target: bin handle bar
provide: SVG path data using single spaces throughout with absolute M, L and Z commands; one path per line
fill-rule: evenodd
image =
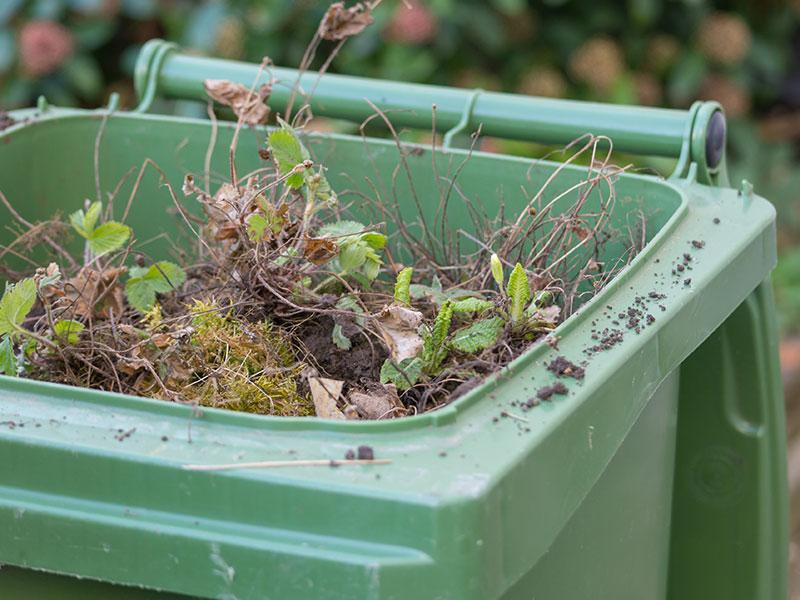
M 430 129 L 432 121 L 432 106 L 436 104 L 436 129 L 445 132 L 460 127 L 481 125 L 482 134 L 496 137 L 563 145 L 589 132 L 611 138 L 616 149 L 629 153 L 680 158 L 684 167 L 696 162 L 700 173 L 712 173 L 724 163 L 725 129 L 724 117 L 718 103 L 698 102 L 689 110 L 638 107 L 534 97 L 522 95 L 399 82 L 341 75 L 306 72 L 300 78 L 301 90 L 315 90 L 309 104 L 315 115 L 361 122 L 374 113 L 367 100 L 388 114 L 396 126 Z M 137 110 L 146 111 L 157 96 L 176 99 L 207 100 L 202 82 L 207 79 L 224 79 L 251 86 L 256 78 L 259 66 L 249 63 L 196 56 L 180 52 L 176 45 L 160 40 L 151 40 L 143 47 L 135 66 L 135 86 L 141 103 Z M 262 73 L 260 84 L 276 78 L 269 103 L 273 109 L 284 110 L 298 75 L 295 69 L 272 67 Z M 470 123 L 463 123 L 465 114 Z

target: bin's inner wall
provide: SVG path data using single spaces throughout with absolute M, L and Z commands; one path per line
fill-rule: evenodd
M 101 119 L 96 113 L 71 115 L 31 122 L 24 129 L 8 132 L 0 147 L 0 188 L 23 216 L 31 221 L 44 220 L 56 213 L 66 214 L 81 207 L 85 198 L 96 198 L 93 153 Z M 150 159 L 162 169 L 183 206 L 197 213 L 199 208 L 195 199 L 183 197 L 180 190 L 184 175 L 192 172 L 201 186 L 211 127 L 209 122 L 127 114 L 109 117 L 100 145 L 98 172 L 104 200 L 127 174 L 115 198 L 115 215 L 121 216 L 143 160 Z M 349 208 L 346 216 L 370 223 L 386 221 L 390 235 L 396 228 L 395 220 L 379 214 L 364 195 L 374 198 L 377 191 L 387 205 L 397 199 L 404 220 L 418 235 L 418 214 L 404 170 L 396 174 L 400 154 L 392 142 L 343 136 L 318 136 L 306 140 L 316 160 L 327 167 L 329 179 Z M 513 220 L 556 167 L 553 163 L 477 153 L 462 165 L 467 154 L 459 151 L 448 154 L 436 153 L 441 189 L 446 190 L 452 175 L 458 171 L 457 189 L 452 192 L 448 212 L 449 230 L 476 231 L 462 195 L 469 198 L 476 209 L 494 218 L 501 208 Z M 681 203 L 679 193 L 653 179 L 621 175 L 616 184 L 617 197 L 610 223 L 620 233 L 608 243 L 600 260 L 618 261 L 628 247 L 631 230 L 646 216 L 646 240 L 652 239 Z M 190 248 L 196 243 L 175 208 L 167 188 L 159 184 L 160 174 L 149 166 L 140 184 L 127 222 L 133 227 L 141 249 L 156 260 L 174 257 L 176 247 Z M 440 200 L 429 150 L 406 152 L 414 189 L 429 223 L 433 221 Z M 240 176 L 265 165 L 255 150 L 266 139 L 263 131 L 242 130 L 236 162 Z M 228 149 L 233 127 L 222 123 L 211 163 L 211 191 L 229 178 Z M 550 184 L 545 202 L 586 177 L 586 167 L 569 167 Z M 591 194 L 586 210 L 596 209 L 601 199 L 609 196 L 603 184 Z M 570 193 L 556 205 L 554 215 L 572 206 L 578 192 Z M 5 227 L 0 232 L 0 243 L 6 245 L 16 236 Z M 475 245 L 462 235 L 462 253 L 472 251 Z M 70 248 L 80 249 L 80 240 L 72 239 Z M 14 258 L 3 262 L 14 265 Z

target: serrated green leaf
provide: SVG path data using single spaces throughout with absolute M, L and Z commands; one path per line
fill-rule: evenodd
M 369 247 L 364 244 L 356 243 L 348 243 L 341 246 L 339 257 L 339 261 L 342 268 L 345 272 L 355 271 L 363 266 L 367 258 Z
M 130 278 L 143 278 L 148 271 L 148 267 L 132 266 L 128 271 Z
M 497 254 L 493 253 L 490 260 L 491 270 L 492 275 L 500 290 L 503 290 L 504 279 L 503 266 L 501 261 Z
M 410 288 L 413 271 L 413 267 L 406 267 L 399 272 L 396 277 L 396 281 L 394 289 L 394 301 L 405 305 L 410 305 Z
M 254 242 L 262 239 L 269 223 L 266 218 L 260 214 L 254 212 L 247 220 L 247 234 L 249 239 Z
M 374 253 L 371 249 L 367 254 L 366 260 L 362 269 L 365 276 L 371 281 L 377 278 L 382 262 L 378 255 Z
M 494 317 L 477 321 L 470 325 L 455 332 L 450 342 L 451 347 L 461 352 L 469 354 L 473 354 L 490 347 L 496 343 L 503 330 L 505 324 L 502 318 L 498 317 Z
M 58 320 L 53 325 L 52 329 L 55 337 L 66 342 L 67 343 L 73 345 L 79 341 L 79 335 L 86 328 L 83 324 L 74 320 Z
M 18 333 L 21 326 L 36 301 L 36 281 L 32 278 L 26 278 L 13 285 L 8 285 L 0 303 L 0 335 L 6 334 L 13 337 Z
M 144 313 L 152 309 L 156 301 L 156 293 L 169 293 L 184 283 L 186 279 L 186 273 L 180 266 L 168 261 L 159 261 L 148 268 L 140 267 L 132 267 L 130 272 L 133 276 L 126 282 L 125 293 L 129 303 L 140 313 Z
M 131 230 L 127 225 L 114 221 L 109 221 L 99 226 L 91 232 L 88 238 L 89 247 L 92 253 L 97 257 L 122 248 L 129 238 L 131 234 Z
M 17 362 L 10 336 L 4 336 L 0 342 L 0 374 L 4 374 L 10 376 L 17 376 Z
M 273 132 L 269 135 L 268 142 L 272 155 L 278 166 L 280 173 L 283 177 L 298 165 L 308 158 L 308 154 L 294 132 L 289 128 L 284 128 Z M 305 180 L 302 172 L 298 172 L 293 174 L 286 179 L 286 185 L 292 188 L 299 188 L 304 184 Z
M 466 313 L 480 313 L 490 309 L 495 305 L 492 302 L 478 298 L 471 297 L 453 301 L 453 312 L 461 314 Z
M 520 263 L 516 264 L 510 275 L 507 288 L 507 294 L 511 302 L 510 311 L 511 321 L 515 323 L 519 322 L 523 317 L 526 304 L 530 298 L 530 289 L 527 275 L 524 269 Z
M 364 233 L 366 228 L 362 223 L 346 220 L 329 223 L 320 228 L 317 235 L 320 237 L 343 238 Z
M 143 278 L 152 286 L 155 292 L 160 293 L 167 293 L 176 289 L 186 281 L 186 273 L 180 266 L 168 261 L 159 261 L 149 268 Z
M 151 284 L 145 278 L 138 277 L 128 279 L 125 286 L 125 295 L 130 305 L 140 313 L 145 313 L 151 309 L 155 303 L 156 299 L 156 293 Z
M 96 226 L 100 216 L 102 208 L 102 203 L 99 201 L 95 201 L 90 205 L 85 214 L 83 221 L 83 226 L 86 231 L 90 232 L 94 230 Z
M 99 219 L 102 208 L 101 202 L 95 201 L 90 205 L 86 211 L 81 209 L 70 214 L 69 219 L 72 226 L 82 237 L 89 239 L 91 236 Z
M 384 248 L 387 242 L 387 236 L 379 232 L 372 231 L 368 231 L 361 234 L 360 239 L 362 240 L 374 249 L 378 250 Z
M 351 340 L 345 335 L 343 329 L 341 325 L 337 323 L 334 326 L 332 333 L 332 340 L 337 347 L 343 350 L 350 350 L 352 346 Z
M 348 294 L 341 297 L 336 304 L 336 308 L 366 315 L 365 311 L 354 297 Z M 359 326 L 363 327 L 366 322 L 365 317 L 355 317 L 355 321 Z
M 409 389 L 418 382 L 422 374 L 422 361 L 417 357 L 403 359 L 399 365 L 387 358 L 381 367 L 380 380 L 382 384 L 393 383 L 401 392 Z

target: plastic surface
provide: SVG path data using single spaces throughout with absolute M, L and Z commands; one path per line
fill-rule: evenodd
M 320 77 L 316 72 L 300 73 L 294 69 L 272 67 L 262 72 L 258 84 L 274 81 L 269 104 L 276 110 L 286 108 L 296 82 L 301 92 L 314 91 L 308 101 L 315 115 L 350 120 L 359 123 L 372 116 L 376 107 L 388 113 L 397 128 L 408 126 L 429 130 L 433 124 L 432 107 L 436 107 L 435 125 L 438 130 L 470 133 L 480 124 L 483 135 L 553 144 L 566 144 L 588 132 L 610 137 L 618 150 L 634 153 L 678 157 L 697 163 L 702 180 L 707 171 L 714 171 L 724 159 L 725 119 L 717 102 L 696 102 L 689 111 L 640 107 L 533 97 L 523 95 L 462 89 L 329 74 Z M 259 74 L 259 66 L 242 62 L 204 57 L 180 52 L 176 45 L 160 40 L 151 40 L 143 48 L 136 64 L 135 85 L 142 102 L 137 110 L 147 111 L 156 97 L 207 101 L 203 83 L 207 79 L 224 79 L 251 86 Z M 306 100 L 299 94 L 294 97 L 295 110 Z M 709 133 L 714 133 L 710 145 L 705 140 Z M 451 136 L 445 136 L 446 146 Z
M 601 294 L 560 327 L 559 351 L 542 343 L 463 398 L 436 412 L 394 421 L 346 422 L 252 416 L 209 409 L 194 417 L 189 407 L 0 376 L 0 563 L 206 598 L 654 598 L 772 599 L 786 597 L 787 519 L 784 428 L 768 275 L 775 263 L 774 210 L 765 199 L 733 190 L 627 174 L 619 178 L 614 219 L 621 226 L 641 208 L 648 216 L 647 248 Z M 95 193 L 92 152 L 103 113 L 51 109 L 14 113 L 32 120 L 0 132 L 0 188 L 30 221 L 73 209 Z M 103 189 L 112 189 L 128 170 L 148 158 L 159 164 L 177 190 L 186 171 L 201 171 L 210 131 L 208 122 L 121 112 L 109 118 L 101 146 L 100 176 Z M 327 167 L 334 187 L 369 189 L 363 177 L 386 180 L 399 159 L 393 143 L 332 135 L 310 139 L 311 152 Z M 532 190 L 554 169 L 551 163 L 477 153 L 462 170 L 460 185 L 491 208 L 502 194 L 509 212 L 521 207 L 520 184 Z M 642 293 L 665 293 L 664 312 L 653 306 L 656 322 L 607 351 L 586 358 L 593 321 L 603 328 Z M 156 172 L 148 167 L 128 220 L 141 240 L 182 229 Z M 186 463 L 224 463 L 275 459 L 338 458 L 363 443 L 391 465 L 194 472 L 181 469 Z M 585 379 L 565 396 L 524 414 L 525 423 L 500 415 L 554 380 L 544 364 L 559 354 L 587 363 Z M 78 582 L 14 569 L 0 572 L 0 596 L 41 585 L 66 590 Z M 435 197 L 431 153 L 424 148 L 407 156 L 419 195 Z M 255 136 L 241 136 L 239 172 L 258 166 Z M 224 173 L 231 127 L 222 126 L 211 169 Z M 689 284 L 669 272 L 684 251 L 693 255 Z M 465 152 L 437 153 L 442 172 L 464 160 Z M 465 211 L 453 210 L 451 227 L 471 227 Z M 409 216 L 414 212 L 401 180 L 396 195 Z M 83 597 L 109 597 L 97 584 L 87 583 Z M 120 215 L 134 177 L 122 185 L 116 208 Z M 560 184 L 565 188 L 583 173 L 569 168 Z M 156 593 L 125 587 L 119 592 L 147 598 Z M 156 241 L 149 250 L 154 256 L 167 249 Z M 118 442 L 118 429 L 136 432 Z M 608 259 L 621 250 L 611 244 Z

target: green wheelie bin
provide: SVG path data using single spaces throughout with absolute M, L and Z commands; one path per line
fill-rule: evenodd
M 618 177 L 613 221 L 622 224 L 637 210 L 647 215 L 646 246 L 606 288 L 558 327 L 559 348 L 539 343 L 502 371 L 445 408 L 408 418 L 373 422 L 269 417 L 188 406 L 4 376 L 0 383 L 0 598 L 162 598 L 489 599 L 774 600 L 786 597 L 788 534 L 784 417 L 769 276 L 776 261 L 774 209 L 745 182 L 730 186 L 725 168 L 725 119 L 717 103 L 697 103 L 688 111 L 603 105 L 331 75 L 304 74 L 300 85 L 316 89 L 310 105 L 316 115 L 361 122 L 378 106 L 399 127 L 430 129 L 433 104 L 445 147 L 420 146 L 405 155 L 421 197 L 435 197 L 434 167 L 465 159 L 469 151 L 456 147 L 459 134 L 475 130 L 496 137 L 563 145 L 587 132 L 606 135 L 625 153 L 678 158 L 671 178 L 626 172 Z M 203 164 L 212 125 L 208 120 L 154 114 L 159 99 L 205 100 L 204 79 L 222 79 L 252 85 L 258 66 L 190 55 L 161 40 L 145 45 L 136 67 L 137 110 L 76 110 L 47 105 L 10 113 L 17 122 L 0 133 L 0 191 L 31 222 L 69 209 L 95 193 L 94 147 L 101 125 L 99 184 L 107 190 L 149 158 L 178 189 L 186 171 Z M 594 329 L 650 291 L 664 297 L 653 323 L 586 361 L 584 380 L 570 394 L 526 412 L 527 423 L 500 417 L 555 377 L 544 366 L 558 354 L 582 360 Z M 359 186 L 359 168 L 391 172 L 398 160 L 398 145 L 382 138 L 308 133 L 309 148 L 325 164 L 333 186 Z M 545 181 L 558 164 L 474 151 L 459 179 L 490 210 L 499 194 Z M 172 201 L 155 169 L 145 169 L 128 221 L 144 238 L 172 233 L 178 222 L 162 217 Z M 365 443 L 390 465 L 189 471 L 183 466 L 283 459 L 336 459 Z M 234 124 L 221 122 L 211 165 L 224 173 Z M 240 137 L 241 169 L 258 168 L 255 136 Z M 583 176 L 586 168 L 569 165 L 554 185 L 565 191 Z M 669 272 L 686 251 L 693 254 L 690 282 Z M 270 104 L 277 110 L 287 105 L 291 86 L 274 86 Z M 299 73 L 275 67 L 269 76 L 292 83 Z M 469 218 L 453 210 L 450 226 L 470 230 Z M 523 200 L 508 192 L 505 210 L 520 210 Z M 128 177 L 119 193 L 125 198 L 134 183 Z M 8 245 L 12 234 L 2 227 L 0 244 Z M 136 431 L 121 443 L 117 431 Z M 398 199 L 409 191 L 397 180 Z M 621 249 L 610 244 L 607 259 Z

